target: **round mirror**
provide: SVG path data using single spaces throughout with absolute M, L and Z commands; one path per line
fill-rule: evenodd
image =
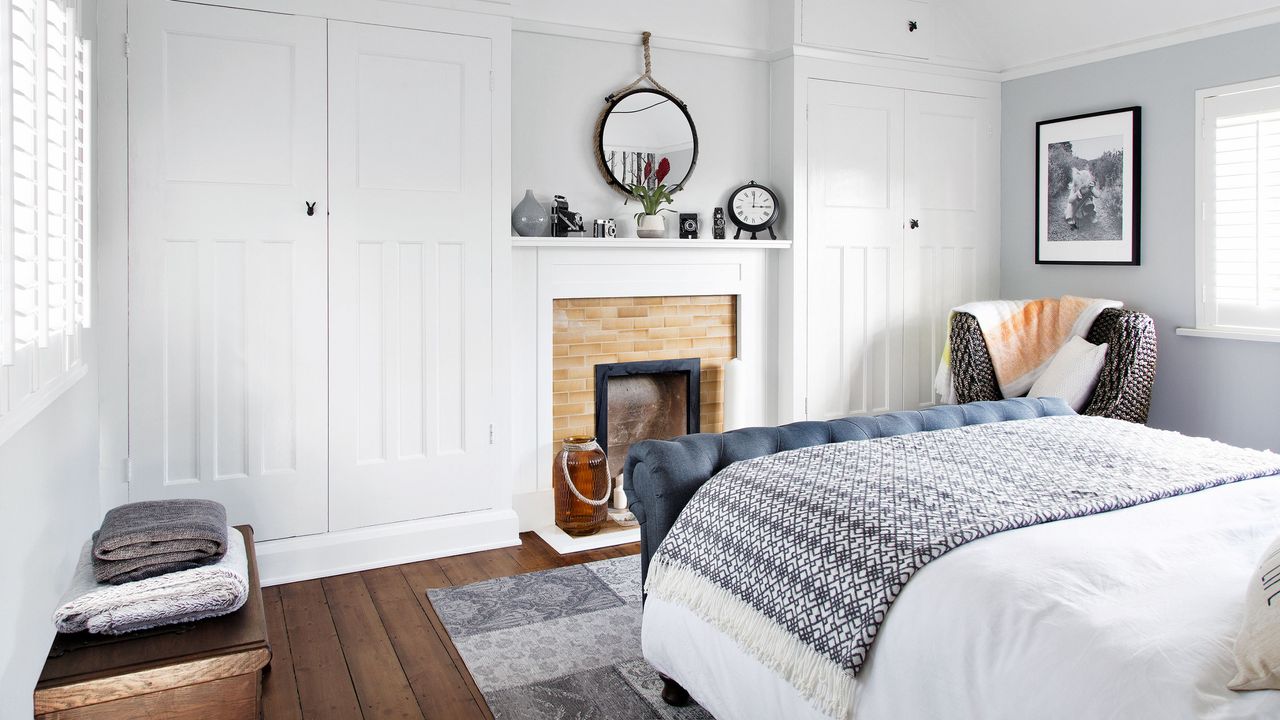
M 670 162 L 670 170 L 663 182 L 673 191 L 683 188 L 694 169 L 698 154 L 698 140 L 695 126 L 686 106 L 677 98 L 666 92 L 653 89 L 635 89 L 610 98 L 597 123 L 596 136 L 597 165 L 611 186 L 629 197 L 631 185 L 643 184 L 646 163 L 656 169 L 663 158 Z

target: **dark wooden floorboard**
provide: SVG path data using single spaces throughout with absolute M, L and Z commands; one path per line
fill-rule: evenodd
M 332 718 L 338 720 L 363 717 L 349 672 L 344 654 L 325 597 L 321 581 L 313 580 L 280 586 L 280 590 L 302 711 L 305 718 L 312 720 Z
M 495 578 L 520 574 L 526 571 L 504 548 L 494 551 L 487 551 L 437 559 L 438 564 L 453 585 L 464 585 Z
M 392 567 L 363 572 L 362 576 L 424 716 L 429 720 L 466 720 L 485 717 L 445 646 L 448 639 L 440 637 L 423 610 L 417 598 L 418 592 L 411 587 L 399 568 Z
M 410 718 L 476 720 L 494 718 L 426 594 L 426 590 L 639 553 L 638 543 L 561 556 L 533 533 L 524 533 L 519 546 L 420 562 L 264 589 L 264 595 L 273 660 L 264 688 L 264 720 Z
M 386 718 L 390 720 L 422 720 L 423 715 L 376 608 L 360 574 L 348 574 L 324 579 L 322 583 L 355 690 L 366 718 Z
M 264 674 L 262 697 L 264 717 L 276 720 L 300 720 L 302 716 L 293 663 L 279 587 L 268 587 L 263 589 L 264 610 L 266 615 L 271 656 L 269 671 Z

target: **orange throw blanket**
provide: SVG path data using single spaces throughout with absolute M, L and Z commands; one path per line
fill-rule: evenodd
M 1025 395 L 1063 345 L 1073 336 L 1085 336 L 1100 313 L 1105 309 L 1123 306 L 1119 301 L 1084 298 L 1066 295 L 1059 298 L 1011 301 L 1003 300 L 978 302 L 957 306 L 952 312 L 967 312 L 978 320 L 1003 397 L 1010 398 Z M 935 382 L 935 389 L 945 402 L 956 402 L 950 364 L 950 344 L 948 340 Z

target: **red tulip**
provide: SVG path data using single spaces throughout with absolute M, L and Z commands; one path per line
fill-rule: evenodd
M 652 161 L 646 161 L 644 168 L 644 179 L 647 183 L 648 179 L 651 177 L 653 168 L 652 167 Z
M 669 160 L 667 158 L 663 158 L 659 164 L 657 172 L 657 182 L 662 183 L 667 175 L 669 174 L 671 167 Z

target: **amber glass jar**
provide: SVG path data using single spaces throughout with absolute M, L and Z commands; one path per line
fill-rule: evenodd
M 562 440 L 562 448 L 555 458 L 553 466 L 553 489 L 556 509 L 555 516 L 557 526 L 566 533 L 573 536 L 591 535 L 598 531 L 607 518 L 607 510 L 612 491 L 605 454 L 593 437 L 569 437 Z

